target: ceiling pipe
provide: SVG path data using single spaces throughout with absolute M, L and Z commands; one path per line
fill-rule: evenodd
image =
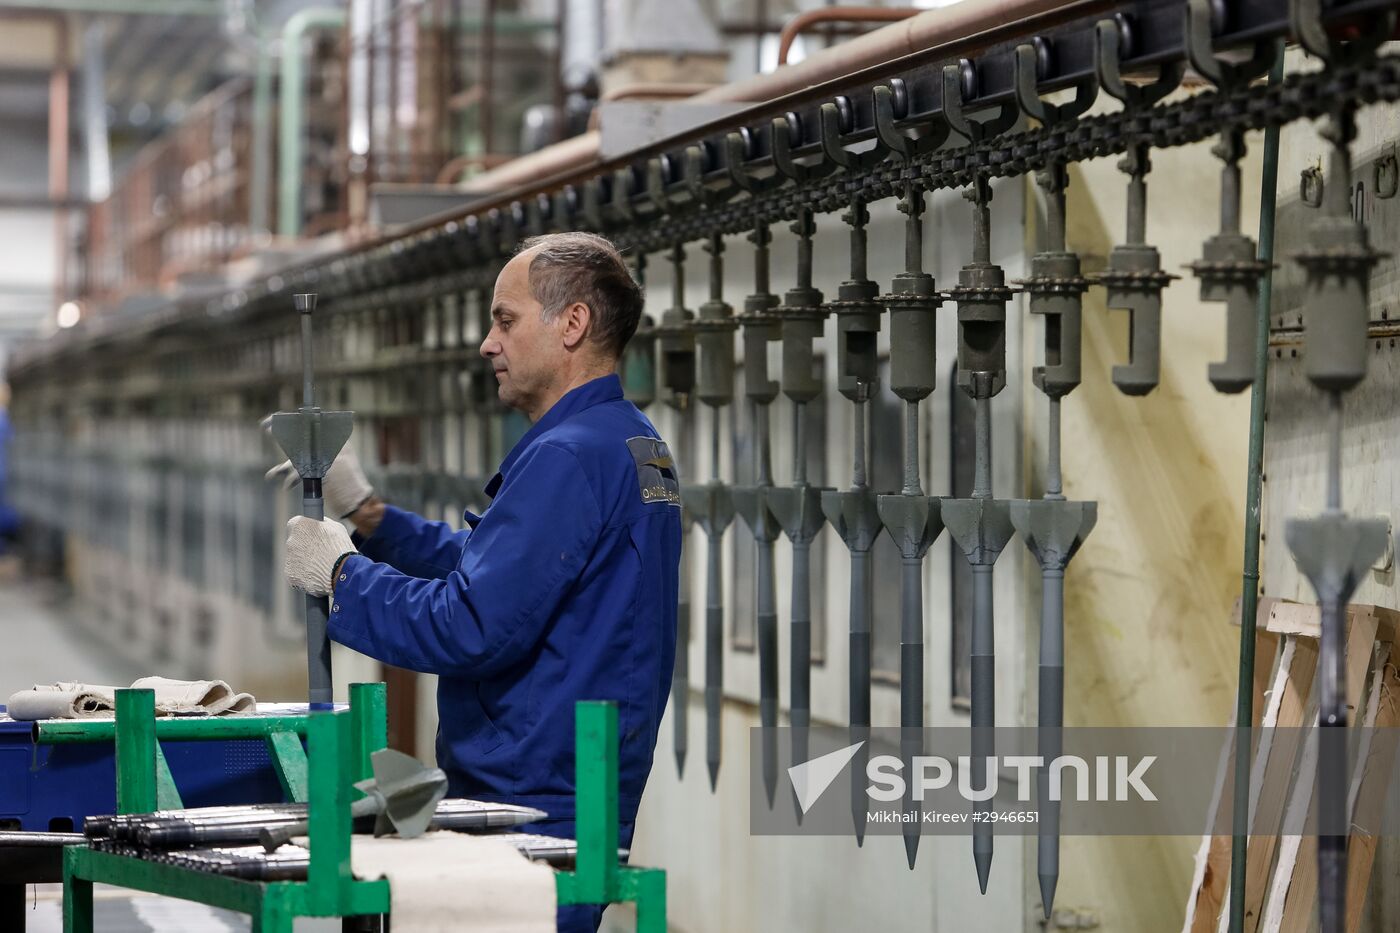
M 602 94 L 600 101 L 607 102 L 646 99 L 663 99 L 688 98 L 712 89 L 718 85 L 706 83 L 687 83 L 683 84 L 656 82 L 636 82 L 616 87 Z
M 439 171 L 434 180 L 434 184 L 445 185 L 455 182 L 460 175 L 468 169 L 477 167 L 490 168 L 507 162 L 512 157 L 486 153 L 488 154 L 479 154 L 460 155 L 447 162 Z
M 313 29 L 333 29 L 345 27 L 346 15 L 343 9 L 323 7 L 303 9 L 288 19 L 282 31 L 282 53 L 280 61 L 279 176 L 278 234 L 287 237 L 298 237 L 301 226 L 301 181 L 303 165 L 302 128 L 304 68 L 301 40 Z
M 780 34 L 778 61 L 779 67 L 787 65 L 791 47 L 798 36 L 813 26 L 824 23 L 856 23 L 897 22 L 927 12 L 921 8 L 905 7 L 832 6 L 807 11 L 794 16 L 784 25 Z
M 696 103 L 733 102 L 761 103 L 946 43 L 963 40 L 1003 25 L 1080 4 L 1077 0 L 964 0 L 947 8 L 926 11 L 809 56 L 802 61 L 771 72 L 721 86 L 687 99 Z M 469 193 L 500 194 L 516 188 L 535 187 L 552 177 L 588 173 L 600 163 L 600 132 L 591 131 L 521 157 L 498 168 L 474 176 L 461 189 Z

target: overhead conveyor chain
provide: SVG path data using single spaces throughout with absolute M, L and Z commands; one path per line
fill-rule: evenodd
M 1400 56 L 1384 55 L 1289 76 L 1280 85 L 1219 88 L 1168 104 L 1130 109 L 990 137 L 977 143 L 947 144 L 932 152 L 841 167 L 825 155 L 832 142 L 845 149 L 877 139 L 874 88 L 890 88 L 898 126 L 927 133 L 944 118 L 942 68 L 957 64 L 965 111 L 974 112 L 1015 100 L 1015 48 L 1028 44 L 1036 51 L 1038 94 L 1071 87 L 1094 74 L 1101 44 L 1096 25 L 1105 18 L 1117 23 L 1118 69 L 1126 74 L 1188 59 L 1184 36 L 1186 3 L 1172 1 L 1137 4 L 1072 4 L 1049 19 L 1052 23 L 1083 10 L 1084 17 L 1035 31 L 1035 20 L 1007 25 L 1004 39 L 951 44 L 955 58 L 939 48 L 882 66 L 844 87 L 820 86 L 743 112 L 770 115 L 753 123 L 736 122 L 711 134 L 691 133 L 646 160 L 613 160 L 579 178 L 541 180 L 540 188 L 492 198 L 456 217 L 282 272 L 217 298 L 173 306 L 144 327 L 71 338 L 17 353 L 11 368 L 14 378 L 92 340 L 110 344 L 167 333 L 176 325 L 198 328 L 276 313 L 292 290 L 318 290 L 332 314 L 346 312 L 343 299 L 398 286 L 412 291 L 374 298 L 407 301 L 457 289 L 491 285 L 497 268 L 522 238 L 555 230 L 590 229 L 605 233 L 622 247 L 649 253 L 720 234 L 748 233 L 757 219 L 772 224 L 796 219 L 805 210 L 826 212 L 843 209 L 854 197 L 867 203 L 898 196 L 911 176 L 927 191 L 966 186 L 975 175 L 991 178 L 1023 175 L 1052 165 L 1122 154 L 1141 140 L 1160 150 L 1217 136 L 1223 129 L 1257 130 L 1326 115 L 1340 100 L 1363 104 L 1400 100 Z M 1214 37 L 1218 49 L 1289 35 L 1286 2 L 1252 0 L 1229 5 L 1230 28 Z M 1345 24 L 1395 5 L 1379 0 L 1330 7 L 1321 17 L 1325 25 Z M 775 173 L 774 143 L 812 166 L 801 181 Z M 756 184 L 737 183 L 739 175 L 754 177 Z M 660 185 L 648 159 L 659 162 Z M 836 117 L 822 121 L 822 106 Z

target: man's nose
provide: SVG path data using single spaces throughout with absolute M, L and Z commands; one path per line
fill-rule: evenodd
M 479 348 L 480 355 L 488 359 L 500 354 L 501 348 L 499 341 L 489 334 L 482 341 Z

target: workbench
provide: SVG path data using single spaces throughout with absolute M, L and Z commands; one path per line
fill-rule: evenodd
M 352 684 L 349 710 L 310 712 L 302 718 L 308 751 L 304 785 L 309 812 L 310 864 L 306 881 L 253 882 L 74 845 L 66 848 L 63 857 L 65 933 L 91 933 L 93 927 L 92 885 L 102 883 L 193 901 L 250 915 L 255 933 L 290 933 L 296 916 L 359 917 L 390 914 L 392 902 L 388 880 L 358 881 L 351 876 L 351 804 L 353 783 L 371 777 L 370 753 L 385 746 L 384 684 Z M 659 870 L 618 865 L 617 710 L 611 703 L 583 702 L 576 707 L 576 775 L 578 851 L 575 870 L 555 873 L 558 904 L 636 902 L 639 933 L 665 933 L 665 875 Z M 150 691 L 119 691 L 115 728 L 118 812 L 148 812 L 159 807 L 158 753 L 161 722 L 156 720 Z M 279 771 L 293 788 L 299 776 L 294 768 Z M 198 720 L 216 729 L 222 720 Z
M 62 848 L 79 840 L 87 816 L 117 811 L 121 788 L 139 786 L 139 775 L 122 778 L 117 765 L 115 717 L 18 722 L 0 714 L 0 929 L 23 932 L 27 915 L 25 892 L 29 884 L 62 882 Z M 279 800 L 306 800 L 305 707 L 291 704 L 260 704 L 257 713 L 235 717 L 172 717 L 156 720 L 154 758 L 156 802 L 162 808 L 258 803 Z

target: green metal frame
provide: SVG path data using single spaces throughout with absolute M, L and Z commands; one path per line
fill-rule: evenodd
M 352 782 L 370 774 L 370 753 L 386 745 L 385 686 L 381 684 L 352 684 L 350 709 L 278 718 L 155 720 L 152 690 L 118 690 L 115 727 L 118 804 L 120 812 L 148 812 L 159 803 L 159 742 L 163 730 L 188 740 L 265 735 L 279 765 L 285 789 L 303 788 L 316 802 L 309 812 L 311 856 L 307 882 L 258 883 L 223 877 L 74 846 L 64 850 L 64 933 L 93 933 L 92 884 L 105 883 L 190 900 L 249 914 L 258 933 L 290 933 L 297 916 L 329 917 L 389 913 L 390 897 L 388 881 L 354 881 L 350 868 Z M 294 764 L 302 733 L 306 736 L 310 752 L 299 772 Z
M 351 803 L 353 782 L 371 776 L 370 753 L 386 745 L 385 685 L 352 684 L 350 710 L 275 719 L 286 727 L 262 731 L 276 757 L 307 736 L 310 767 L 299 785 L 295 770 L 282 778 L 290 797 L 297 786 L 310 793 L 310 863 L 307 882 L 250 882 L 74 846 L 64 851 L 64 933 L 93 933 L 93 883 L 104 883 L 202 903 L 250 915 L 254 933 L 290 933 L 298 916 L 328 917 L 391 913 L 391 894 L 388 881 L 355 881 L 351 873 Z M 618 865 L 618 733 L 616 705 L 606 702 L 581 702 L 576 707 L 576 777 L 578 852 L 575 871 L 555 873 L 558 904 L 637 903 L 637 933 L 666 933 L 665 871 Z M 116 721 L 105 730 L 88 729 L 90 736 L 116 736 L 119 810 L 144 813 L 163 805 L 159 738 L 226 738 L 231 730 L 244 739 L 252 719 L 155 720 L 153 692 L 147 690 L 118 690 Z M 72 729 L 50 730 L 51 741 L 82 741 Z
M 115 741 L 117 768 L 117 808 L 120 813 L 148 812 L 155 809 L 177 809 L 184 806 L 159 742 L 166 741 L 204 741 L 264 739 L 287 800 L 305 802 L 308 794 L 307 757 L 301 741 L 307 734 L 306 715 L 233 718 L 154 718 L 154 696 L 151 690 L 118 690 L 116 720 L 62 720 L 39 722 L 36 743 L 43 745 L 77 744 Z M 360 702 L 379 709 L 382 721 L 383 691 L 360 690 Z M 117 730 L 117 721 L 145 722 L 150 728 Z M 355 685 L 367 688 L 376 685 Z
M 618 865 L 618 730 L 616 705 L 608 702 L 580 702 L 576 704 L 576 830 L 578 846 L 575 871 L 556 873 L 556 894 L 559 905 L 608 903 L 630 901 L 637 905 L 637 933 L 666 933 L 666 887 L 664 870 Z

